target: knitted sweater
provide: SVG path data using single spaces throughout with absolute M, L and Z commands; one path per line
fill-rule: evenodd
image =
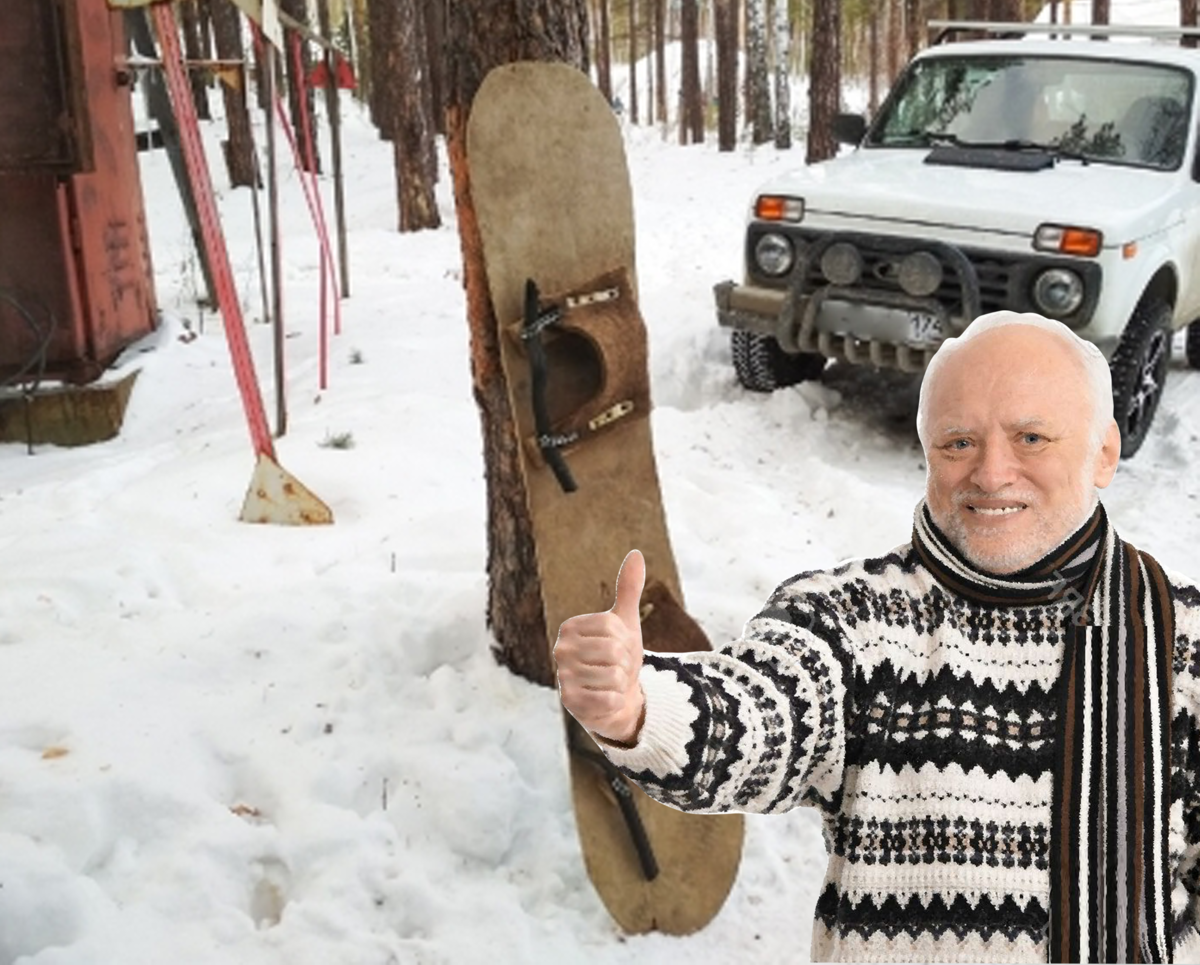
M 604 747 L 609 758 L 654 798 L 685 811 L 778 813 L 803 804 L 819 808 L 829 864 L 816 906 L 811 955 L 820 961 L 1045 962 L 1048 956 L 1051 811 L 1057 693 L 1069 605 L 989 608 L 946 592 L 907 544 L 880 558 L 851 561 L 831 570 L 803 573 L 782 584 L 737 641 L 715 652 L 674 655 L 647 653 L 640 679 L 646 696 L 645 720 L 635 747 Z M 1176 963 L 1200 959 L 1200 588 L 1168 573 L 1176 597 L 1169 839 Z

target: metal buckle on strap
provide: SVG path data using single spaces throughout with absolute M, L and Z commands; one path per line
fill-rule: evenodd
M 618 420 L 631 413 L 635 408 L 633 400 L 624 400 L 612 406 L 589 421 L 588 428 L 593 431 Z
M 561 321 L 563 313 L 560 307 L 553 305 L 538 313 L 532 322 L 526 323 L 520 334 L 522 340 L 529 341 L 538 337 L 548 327 Z
M 579 437 L 579 433 L 568 433 L 566 434 L 545 434 L 537 436 L 537 443 L 542 450 L 547 450 L 558 449 L 569 445 L 577 441 Z
M 615 300 L 619 297 L 619 290 L 616 286 L 605 289 L 566 297 L 565 302 L 567 308 L 579 308 Z

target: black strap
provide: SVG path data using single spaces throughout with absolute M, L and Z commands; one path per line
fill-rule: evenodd
M 604 774 L 616 798 L 635 848 L 646 881 L 654 881 L 659 873 L 659 866 L 641 818 L 633 798 L 633 792 L 625 775 L 604 755 L 581 746 L 578 737 L 572 736 L 569 745 L 571 751 L 599 768 Z
M 546 355 L 541 340 L 541 332 L 549 325 L 559 320 L 561 314 L 556 308 L 546 312 L 540 312 L 538 287 L 532 279 L 526 279 L 523 340 L 527 341 L 531 372 L 532 403 L 538 442 L 544 457 L 565 493 L 577 491 L 577 485 L 559 448 L 575 441 L 577 434 L 556 435 L 552 433 L 546 396 L 548 374 Z

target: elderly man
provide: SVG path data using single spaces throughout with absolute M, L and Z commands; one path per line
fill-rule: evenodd
M 617 765 L 654 798 L 684 810 L 776 813 L 803 804 L 821 811 L 829 860 L 815 913 L 812 954 L 816 961 L 1200 961 L 1197 896 L 1200 883 L 1200 590 L 1120 539 L 1096 497 L 1115 475 L 1120 445 L 1106 363 L 1098 350 L 1055 321 L 1005 312 L 982 317 L 937 353 L 923 382 L 917 426 L 927 457 L 927 494 L 916 510 L 912 541 L 886 554 L 796 576 L 781 585 L 737 641 L 716 652 L 679 655 L 643 653 L 637 614 L 645 563 L 636 551 L 626 557 L 612 611 L 570 618 L 561 628 L 555 651 L 562 701 Z

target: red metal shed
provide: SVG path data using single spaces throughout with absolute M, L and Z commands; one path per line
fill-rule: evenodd
M 78 384 L 96 379 L 123 348 L 155 328 L 157 313 L 136 148 L 129 73 L 121 67 L 127 52 L 121 11 L 110 11 L 103 0 L 4 0 L 3 27 L 0 31 L 0 383 L 29 370 Z

